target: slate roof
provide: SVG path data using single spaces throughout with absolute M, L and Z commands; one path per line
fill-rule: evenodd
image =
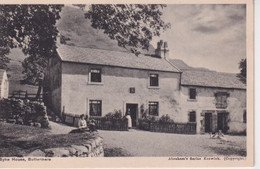
M 200 71 L 191 70 L 187 71 L 184 71 L 182 74 L 181 84 L 184 85 L 196 86 L 215 87 L 227 88 L 238 89 L 246 89 L 246 84 L 242 83 L 239 78 L 236 74 L 228 73 L 223 73 L 212 71 Z
M 177 72 L 181 72 L 176 68 L 170 63 L 164 59 L 156 58 L 148 56 L 143 55 L 141 54 L 137 56 L 132 53 L 123 52 L 106 50 L 100 49 L 87 48 L 65 45 L 60 45 L 57 50 L 60 57 L 62 61 L 81 63 L 95 64 L 100 65 L 105 65 L 122 67 L 139 69 L 154 70 L 158 71 Z

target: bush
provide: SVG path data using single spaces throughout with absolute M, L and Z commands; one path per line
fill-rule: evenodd
M 113 114 L 112 112 L 111 112 L 105 115 L 104 118 L 108 120 L 119 120 L 123 118 L 121 110 L 114 110 Z
M 173 123 L 174 123 L 174 120 L 170 118 L 171 117 L 167 114 L 162 116 L 161 116 L 158 121 L 160 124 Z
M 121 110 L 114 110 L 114 112 L 111 112 L 107 114 L 103 117 L 90 117 L 90 119 L 94 119 L 96 122 L 96 126 L 98 129 L 111 130 L 128 130 L 127 123 L 127 119 L 122 114 Z
M 21 124 L 30 125 L 33 123 L 40 123 L 42 128 L 45 128 L 49 126 L 49 122 L 47 114 L 46 107 L 41 104 L 42 103 L 36 102 L 31 102 L 28 100 L 22 101 L 24 100 L 16 99 L 3 99 L 1 100 L 0 101 L 0 118 L 4 119 L 8 122 L 12 122 L 17 124 Z

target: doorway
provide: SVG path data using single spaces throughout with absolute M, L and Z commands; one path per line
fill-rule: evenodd
M 228 130 L 228 113 L 226 112 L 219 112 L 217 116 L 218 116 L 217 120 L 217 124 L 218 130 L 220 130 L 224 133 L 226 133 Z
M 137 118 L 138 104 L 126 104 L 126 113 L 129 109 L 130 110 L 130 114 L 132 121 L 132 127 L 136 127 L 137 123 Z
M 205 113 L 205 132 L 210 133 L 208 132 L 212 132 L 212 113 Z

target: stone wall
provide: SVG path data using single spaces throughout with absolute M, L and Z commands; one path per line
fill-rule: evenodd
M 228 133 L 243 133 L 246 129 L 246 123 L 243 122 L 243 115 L 246 108 L 246 90 L 236 89 L 230 89 L 203 87 L 197 87 L 191 86 L 191 88 L 196 88 L 197 95 L 195 100 L 189 100 L 189 86 L 181 86 L 181 97 L 182 119 L 183 123 L 189 121 L 189 112 L 194 111 L 196 112 L 197 133 L 205 133 L 204 128 L 205 122 L 204 124 L 205 113 L 212 113 L 213 116 L 217 117 L 217 113 L 226 112 L 229 114 L 229 121 L 228 126 L 229 128 Z M 225 92 L 229 94 L 227 101 L 227 107 L 221 109 L 216 107 L 216 98 L 214 94 L 218 92 Z M 218 126 L 213 126 L 214 129 Z M 212 119 L 216 121 L 218 119 Z
M 100 136 L 96 136 L 95 138 L 87 140 L 87 139 L 82 141 L 84 142 L 80 145 L 72 145 L 65 147 L 47 148 L 49 149 L 40 150 L 38 149 L 32 152 L 27 155 L 29 157 L 104 157 L 103 140 Z
M 47 74 L 47 78 L 44 80 L 47 80 L 48 88 L 49 92 L 47 100 L 48 100 L 48 108 L 49 108 L 58 115 L 61 115 L 62 110 L 61 101 L 61 94 L 62 96 L 61 89 L 61 63 L 59 59 L 60 58 L 54 57 L 49 60 L 49 68 Z

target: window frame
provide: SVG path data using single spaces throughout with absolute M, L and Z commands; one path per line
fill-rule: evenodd
M 103 80 L 102 75 L 102 69 L 101 68 L 97 68 L 93 67 L 95 68 L 90 68 L 89 71 L 89 78 L 88 83 L 91 84 L 103 84 L 102 78 Z M 100 71 L 99 75 L 100 73 L 100 81 L 92 81 L 92 73 L 95 73 L 91 71 L 93 71 L 96 70 Z
M 229 94 L 226 92 L 218 92 L 216 93 L 215 94 L 215 101 L 216 101 L 215 105 L 217 109 L 226 109 L 228 106 L 228 100 Z
M 190 110 L 189 115 L 188 119 L 189 117 L 188 122 L 196 122 L 197 118 L 196 111 L 191 111 Z M 191 121 L 191 117 L 192 113 L 194 116 L 194 121 Z
M 159 82 L 159 73 L 154 72 L 150 72 L 152 73 L 149 73 L 148 84 L 149 88 L 159 88 L 160 83 Z M 152 80 L 151 76 L 154 75 L 158 76 L 156 77 L 157 79 L 157 85 L 151 85 Z
M 90 101 L 89 99 L 89 105 L 88 103 L 89 107 L 89 116 L 92 117 L 102 117 L 102 100 L 95 100 L 91 99 Z M 91 112 L 92 104 L 100 104 L 99 107 L 100 105 L 99 110 L 101 111 L 96 114 L 98 115 L 94 114 L 96 115 L 91 115 L 92 111 Z M 93 102 L 97 102 L 98 103 L 93 103 Z
M 148 111 L 149 115 L 154 116 L 159 116 L 159 102 L 157 101 L 149 101 L 148 104 Z M 152 106 L 156 106 L 157 110 L 156 114 L 152 114 L 152 109 L 151 108 Z
M 189 88 L 189 100 L 197 100 L 197 89 L 195 88 Z M 193 99 L 192 96 L 194 96 L 190 94 L 192 94 L 192 91 L 196 93 L 194 93 L 195 95 Z

